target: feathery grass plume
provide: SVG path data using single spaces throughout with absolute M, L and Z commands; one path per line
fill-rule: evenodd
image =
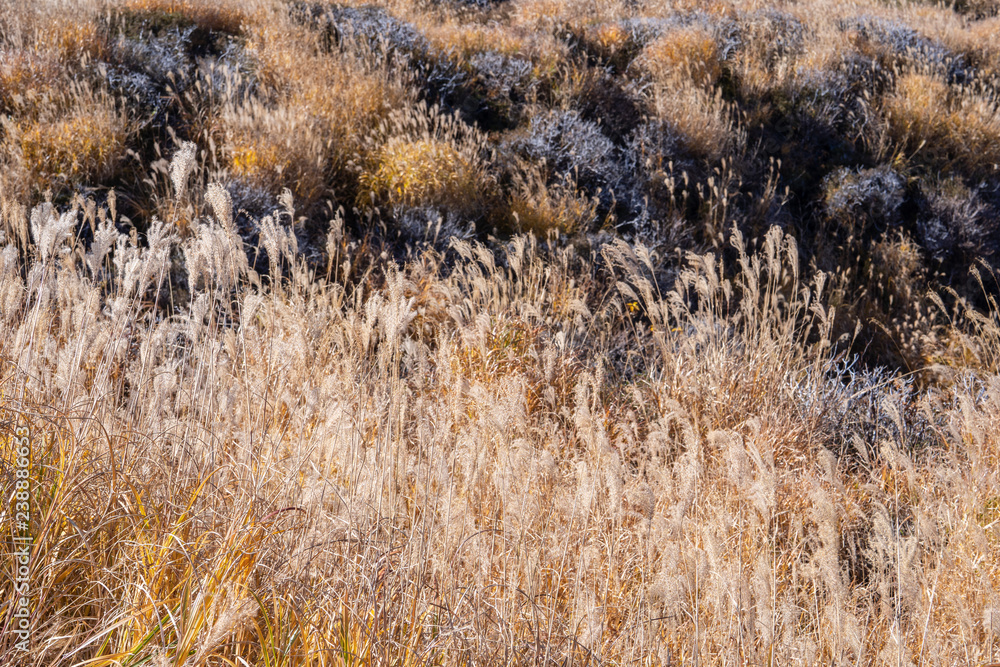
M 206 202 L 211 206 L 215 216 L 216 221 L 228 232 L 234 232 L 232 210 L 232 202 L 231 197 L 227 190 L 216 183 L 210 183 L 207 188 L 205 196 Z
M 406 2 L 370 8 L 257 0 L 245 5 L 143 0 L 76 2 L 0 3 L 0 466 L 13 534 L 24 483 L 19 425 L 30 429 L 32 653 L 18 652 L 14 633 L 0 633 L 0 663 L 41 665 L 524 664 L 987 664 L 996 659 L 1000 548 L 1000 341 L 991 222 L 1000 210 L 988 123 L 996 97 L 995 21 L 964 6 L 722 2 L 612 3 L 527 0 L 487 9 Z M 106 171 L 82 144 L 124 132 Z M 663 53 L 662 72 L 647 70 L 649 54 L 673 40 L 701 48 Z M 897 349 L 896 367 L 875 366 L 875 345 Z M 15 559 L 3 555 L 0 570 L 15 582 Z M 922 84 L 938 110 L 919 106 Z M 0 609 L 10 627 L 15 606 Z
M 17 248 L 11 244 L 6 244 L 0 255 L 0 262 L 2 262 L 2 278 L 0 278 L 0 305 L 2 305 L 3 318 L 8 325 L 21 314 L 22 302 L 25 286 L 20 274 Z
M 54 207 L 49 202 L 38 206 L 32 210 L 30 219 L 32 235 L 34 240 L 38 255 L 43 265 L 48 263 L 51 257 L 68 252 L 69 248 L 64 247 L 65 242 L 70 239 L 76 227 L 77 217 L 75 209 L 57 216 Z
M 192 298 L 195 299 L 195 289 L 213 290 L 220 294 L 227 294 L 238 286 L 249 270 L 247 256 L 243 247 L 243 242 L 232 223 L 231 200 L 225 190 L 216 184 L 212 184 L 206 196 L 216 212 L 216 223 L 200 221 L 194 235 L 182 245 Z
M 172 158 L 170 164 L 170 178 L 173 186 L 174 196 L 177 200 L 183 199 L 187 191 L 187 182 L 189 177 L 196 167 L 197 146 L 192 142 L 183 142 Z

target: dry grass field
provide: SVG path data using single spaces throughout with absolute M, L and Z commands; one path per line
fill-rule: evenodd
M 0 572 L 0 665 L 198 667 L 489 665 L 987 665 L 1000 659 L 1000 8 L 998 0 L 371 0 L 0 0 Z

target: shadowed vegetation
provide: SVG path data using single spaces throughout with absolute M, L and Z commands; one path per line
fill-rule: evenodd
M 16 647 L 13 553 L 0 556 L 0 663 L 31 665 L 154 665 L 987 664 L 1000 659 L 1000 326 L 997 243 L 1000 214 L 1000 26 L 996 2 L 831 2 L 474 0 L 355 2 L 133 0 L 0 2 L 0 484 L 8 501 L 1 530 L 13 544 L 20 465 L 15 428 L 29 428 L 31 649 Z

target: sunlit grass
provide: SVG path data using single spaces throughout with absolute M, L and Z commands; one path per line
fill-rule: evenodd
M 609 3 L 526 0 L 504 3 L 206 3 L 160 0 L 43 1 L 0 5 L 0 491 L 17 501 L 15 428 L 30 430 L 30 653 L 20 653 L 13 633 L 15 557 L 0 556 L 0 663 L 47 666 L 744 664 L 987 665 L 1000 658 L 1000 313 L 997 304 L 997 61 L 992 3 L 914 4 Z M 12 543 L 17 503 L 7 503 L 0 532 Z

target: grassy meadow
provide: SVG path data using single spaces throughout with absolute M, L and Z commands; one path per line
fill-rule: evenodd
M 0 534 L 0 665 L 126 667 L 757 665 L 989 665 L 1000 658 L 1000 0 L 405 0 L 0 0 Z M 23 596 L 30 611 L 28 644 L 17 635 Z

